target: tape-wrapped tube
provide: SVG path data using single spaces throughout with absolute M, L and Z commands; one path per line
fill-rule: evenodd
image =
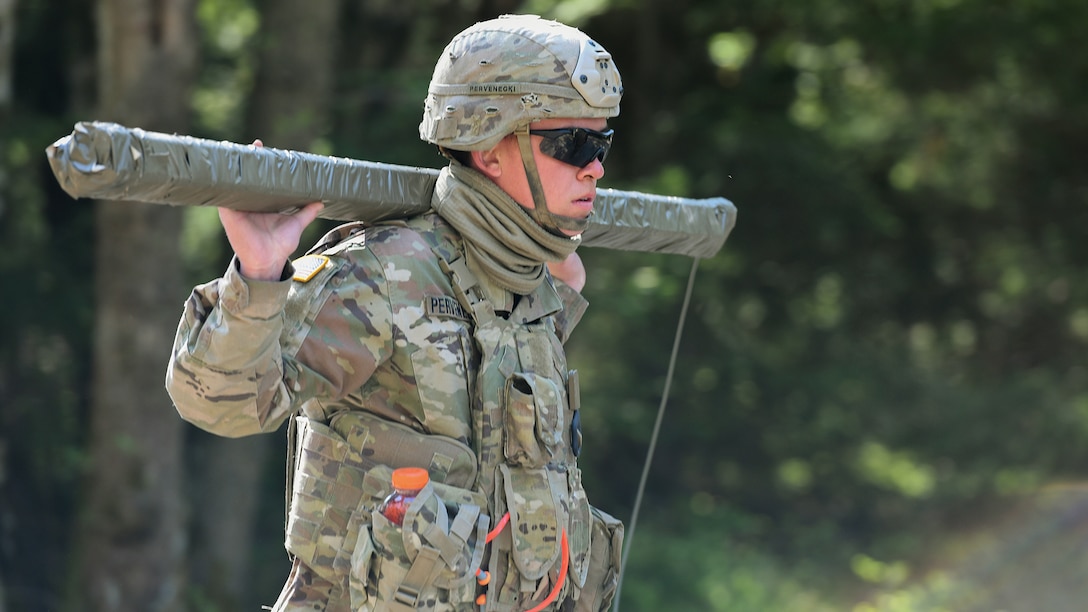
M 147 131 L 104 122 L 79 122 L 72 133 L 56 141 L 45 150 L 51 167 L 61 187 L 72 197 L 132 201 L 171 205 L 223 207 L 247 211 L 286 212 L 308 202 L 323 201 L 322 218 L 374 222 L 421 213 L 429 209 L 438 170 L 364 161 Z M 599 188 L 589 227 L 583 235 L 584 245 L 625 250 L 672 253 L 707 259 L 718 252 L 735 224 L 736 208 L 725 198 L 692 199 Z

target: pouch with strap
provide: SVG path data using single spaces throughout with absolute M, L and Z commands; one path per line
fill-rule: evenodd
M 477 280 L 462 258 L 444 264 L 463 307 L 472 314 L 475 324 L 473 336 L 481 355 L 473 398 L 473 433 L 479 456 L 479 487 L 491 500 L 494 518 L 510 513 L 510 526 L 493 540 L 487 566 L 492 575 L 484 609 L 488 611 L 517 611 L 535 606 L 553 592 L 557 594 L 549 610 L 580 601 L 582 588 L 588 588 L 587 609 L 611 599 L 607 585 L 589 585 L 591 579 L 607 582 L 618 566 L 610 548 L 617 528 L 597 528 L 582 486 L 573 448 L 575 415 L 578 406 L 576 373 L 568 371 L 551 315 L 536 321 L 515 321 L 499 317 L 484 296 Z M 602 532 L 597 543 L 591 541 L 598 531 Z
M 364 603 L 374 612 L 407 612 L 411 610 L 452 610 L 474 601 L 476 594 L 476 572 L 483 559 L 489 521 L 483 497 L 473 491 L 429 481 L 407 508 L 402 525 L 396 525 L 379 512 L 372 512 L 370 525 L 361 527 L 352 555 L 351 592 L 353 609 L 360 609 Z M 392 468 L 381 466 L 368 472 L 364 486 L 368 500 L 375 504 L 392 490 L 391 482 Z

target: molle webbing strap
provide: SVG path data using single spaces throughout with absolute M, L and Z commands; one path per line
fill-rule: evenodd
M 287 532 L 290 519 L 290 510 L 292 505 L 294 472 L 297 468 L 297 425 L 295 417 L 292 414 L 288 419 L 287 433 L 285 479 L 284 531 Z M 295 556 L 289 552 L 288 555 L 293 562 Z
M 433 592 L 433 587 L 453 589 L 470 581 L 483 558 L 483 549 L 489 524 L 489 518 L 478 505 L 462 504 L 458 506 L 456 515 L 451 521 L 447 513 L 448 507 L 438 506 L 438 511 L 429 519 L 420 521 L 430 500 L 423 502 L 417 499 L 405 514 L 403 535 L 406 551 L 409 547 L 408 525 L 418 537 L 415 557 L 399 585 L 394 589 L 387 609 L 395 611 L 416 610 L 422 593 Z M 434 489 L 427 488 L 420 496 L 428 495 L 428 490 L 434 495 Z M 439 504 L 445 503 L 436 497 L 431 497 L 433 501 Z
M 492 320 L 497 316 L 491 303 L 483 294 L 479 281 L 469 268 L 465 258 L 461 256 L 454 260 L 448 262 L 435 251 L 441 269 L 448 275 L 455 290 L 455 296 L 463 308 L 468 312 L 472 313 L 474 323 L 478 325 L 483 321 Z
M 489 516 L 482 514 L 478 506 L 463 504 L 458 509 L 458 513 L 448 525 L 429 523 L 420 533 L 423 540 L 439 551 L 441 558 L 447 566 L 452 568 L 456 566 L 459 556 L 467 548 L 475 532 L 479 541 L 480 536 L 486 537 L 486 533 L 489 522 Z
M 326 421 L 324 413 L 315 402 L 305 402 L 297 412 L 288 417 L 286 460 L 284 522 L 286 527 L 290 519 L 290 511 L 293 494 L 293 482 L 294 474 L 297 469 L 298 455 L 298 427 L 295 414 L 299 413 L 323 423 Z
M 387 602 L 387 609 L 391 612 L 411 612 L 417 610 L 417 605 L 421 594 L 430 587 L 443 565 L 438 563 L 439 555 L 439 550 L 424 545 L 419 551 L 408 572 L 401 583 L 394 592 L 392 601 Z

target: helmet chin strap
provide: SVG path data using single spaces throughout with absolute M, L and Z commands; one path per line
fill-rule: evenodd
M 572 217 L 554 214 L 548 209 L 545 194 L 534 158 L 529 131 L 529 127 L 527 123 L 518 127 L 515 131 L 522 160 L 531 194 L 533 199 L 534 207 L 528 211 L 534 220 L 545 229 L 553 234 L 577 240 L 581 239 L 581 233 L 585 231 L 589 224 L 589 219 Z M 579 235 L 569 236 L 561 230 L 576 231 Z

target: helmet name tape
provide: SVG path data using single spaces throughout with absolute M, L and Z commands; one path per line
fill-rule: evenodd
M 548 95 L 571 99 L 579 98 L 569 87 L 542 83 L 522 82 L 490 82 L 488 83 L 476 83 L 460 85 L 452 84 L 432 84 L 429 89 L 429 94 L 445 96 L 470 95 L 489 95 L 493 94 L 514 95 L 529 93 Z

